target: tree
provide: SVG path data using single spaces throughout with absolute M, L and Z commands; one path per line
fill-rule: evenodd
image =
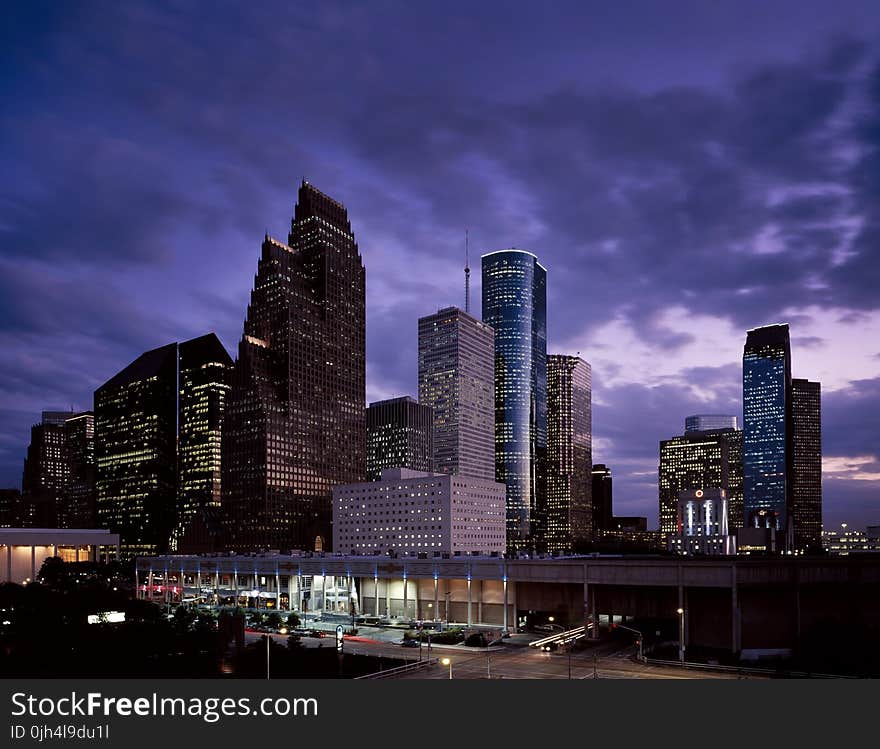
M 295 628 L 300 626 L 301 621 L 298 615 L 294 613 L 290 613 L 287 618 L 287 625 L 291 628 Z

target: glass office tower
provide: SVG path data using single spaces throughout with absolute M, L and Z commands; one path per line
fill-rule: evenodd
M 546 310 L 546 270 L 532 253 L 514 248 L 485 254 L 482 258 L 482 320 L 495 330 L 495 444 L 496 480 L 507 486 L 507 536 L 509 550 L 534 548 L 541 545 L 540 519 L 546 494 L 544 470 L 547 440 Z
M 744 459 L 744 524 L 749 527 L 774 528 L 788 538 L 788 487 L 791 452 L 790 396 L 791 390 L 791 356 L 789 330 L 787 323 L 763 327 L 748 331 L 743 357 Z

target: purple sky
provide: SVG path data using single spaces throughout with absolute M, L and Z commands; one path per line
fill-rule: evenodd
M 469 226 L 472 255 L 512 245 L 532 250 L 548 269 L 549 351 L 580 353 L 594 366 L 594 460 L 613 467 L 617 514 L 645 514 L 656 527 L 658 441 L 681 432 L 686 414 L 741 411 L 741 357 L 746 328 L 785 320 L 792 325 L 793 374 L 823 382 L 825 525 L 880 523 L 880 48 L 880 12 L 875 1 L 694 2 L 508 4 L 332 3 L 195 3 L 17 3 L 0 29 L 0 372 L 0 486 L 18 486 L 30 427 L 44 408 L 90 408 L 93 389 L 147 349 L 214 330 L 234 354 L 264 231 L 284 239 L 302 176 L 346 204 L 368 271 L 368 399 L 416 393 L 416 318 L 463 299 L 463 234 Z

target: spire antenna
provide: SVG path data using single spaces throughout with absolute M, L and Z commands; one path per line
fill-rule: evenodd
M 465 276 L 465 312 L 469 313 L 470 309 L 470 296 L 469 281 L 470 277 L 469 258 L 469 232 L 466 227 L 466 261 L 464 270 Z

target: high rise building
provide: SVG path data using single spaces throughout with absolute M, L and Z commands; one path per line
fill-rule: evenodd
M 593 464 L 592 469 L 592 487 L 591 491 L 592 513 L 592 520 L 594 536 L 598 537 L 598 531 L 611 528 L 613 519 L 612 474 L 611 469 L 604 464 Z
M 266 548 L 326 549 L 331 543 L 331 487 L 364 480 L 366 473 L 365 381 L 365 272 L 345 207 L 304 181 L 301 185 L 287 244 L 265 236 L 241 340 L 224 420 L 222 442 L 222 503 L 232 549 L 245 551 Z
M 547 495 L 545 512 L 543 548 L 550 553 L 568 551 L 592 539 L 592 439 L 591 398 L 592 382 L 590 365 L 578 356 L 547 355 Z
M 18 522 L 27 527 L 68 528 L 95 527 L 95 495 L 94 420 L 92 412 L 76 413 L 69 411 L 43 411 L 41 422 L 33 427 L 22 479 L 23 492 L 18 511 Z
M 699 414 L 686 417 L 685 422 L 685 433 L 704 431 L 711 431 L 725 429 L 737 429 L 737 416 L 714 414 Z
M 742 432 L 738 430 L 724 429 L 716 431 L 692 432 L 660 442 L 658 482 L 659 494 L 659 518 L 660 530 L 666 537 L 677 532 L 678 500 L 681 492 L 714 489 L 723 489 L 726 495 L 729 524 L 735 528 L 742 524 L 743 491 Z
M 787 549 L 789 539 L 788 488 L 791 460 L 791 353 L 788 324 L 763 327 L 748 331 L 743 357 L 744 456 L 744 523 L 750 527 L 773 527 L 786 542 L 782 545 Z
M 791 395 L 792 413 L 792 458 L 790 511 L 792 516 L 794 550 L 814 553 L 821 551 L 822 531 L 822 461 L 821 438 L 821 383 L 793 378 Z
M 23 526 L 32 527 L 54 528 L 59 526 L 59 513 L 63 500 L 63 494 L 68 482 L 69 468 L 64 421 L 59 412 L 44 412 L 42 421 L 31 428 L 31 439 L 25 459 L 22 480 L 22 496 L 20 520 Z M 66 417 L 72 416 L 72 412 L 65 412 Z
M 433 413 L 431 407 L 421 404 L 408 396 L 380 401 L 369 404 L 366 413 L 367 445 L 367 477 L 369 481 L 378 481 L 384 469 L 403 468 L 418 471 L 433 472 Z
M 490 327 L 469 314 L 455 307 L 448 307 L 418 320 L 418 336 L 419 403 L 432 407 L 434 422 L 433 447 L 434 471 L 462 475 L 489 480 L 495 479 L 495 435 L 494 332 Z
M 538 547 L 541 541 L 540 517 L 546 497 L 547 399 L 546 343 L 546 270 L 532 253 L 514 248 L 485 254 L 482 258 L 482 317 L 495 332 L 495 444 L 496 480 L 507 486 L 507 542 L 510 551 Z
M 59 513 L 59 528 L 95 528 L 97 523 L 96 506 L 96 474 L 94 414 L 90 411 L 70 416 L 64 423 L 68 468 L 68 479 L 64 491 L 63 501 Z
M 177 344 L 173 343 L 145 353 L 96 390 L 94 397 L 97 514 L 99 526 L 119 534 L 123 555 L 153 554 L 167 551 L 176 519 L 177 361 Z
M 94 431 L 95 436 L 97 524 L 119 534 L 123 553 L 128 556 L 178 550 L 180 539 L 201 509 L 217 506 L 219 491 L 219 443 L 225 396 L 229 388 L 231 360 L 216 335 L 212 333 L 181 343 L 173 343 L 147 352 L 95 391 Z
M 232 359 L 215 334 L 211 333 L 179 344 L 178 409 L 178 495 L 177 522 L 171 546 L 178 549 L 180 540 L 199 514 L 213 507 L 212 512 L 219 509 L 221 500 L 221 424 L 229 391 L 231 387 Z M 198 522 L 203 525 L 206 518 L 199 518 Z

